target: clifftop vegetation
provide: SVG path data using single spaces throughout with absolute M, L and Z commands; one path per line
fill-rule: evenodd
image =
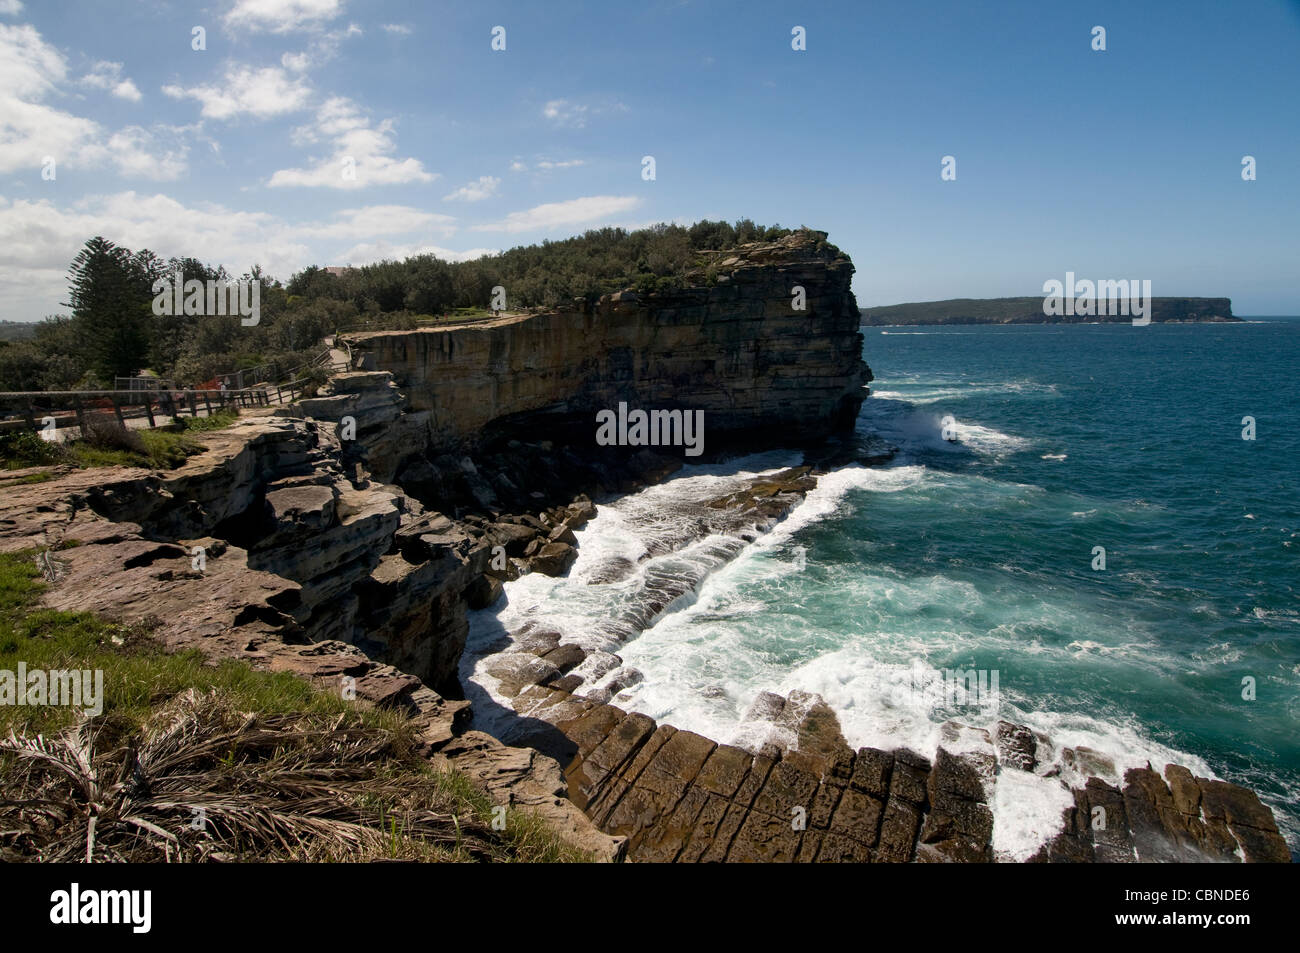
M 222 265 L 210 265 L 193 258 L 162 259 L 148 248 L 133 252 L 101 237 L 90 239 L 69 268 L 69 316 L 52 317 L 36 324 L 31 341 L 0 341 L 0 391 L 111 388 L 114 376 L 126 376 L 146 368 L 164 378 L 191 385 L 211 384 L 219 374 L 269 363 L 283 370 L 307 363 L 318 353 L 320 339 L 339 328 L 377 317 L 399 324 L 488 308 L 494 286 L 505 287 L 507 309 L 549 308 L 577 297 L 594 297 L 630 286 L 645 291 L 678 286 L 684 273 L 704 265 L 703 252 L 784 237 L 794 230 L 745 221 L 701 221 L 689 226 L 662 224 L 636 230 L 603 227 L 569 239 L 517 247 L 472 261 L 447 262 L 428 254 L 354 268 L 308 267 L 282 283 L 254 267 L 241 278 L 261 280 L 260 322 L 244 327 L 237 316 L 154 315 L 152 282 L 183 269 L 184 279 L 227 281 L 235 277 Z

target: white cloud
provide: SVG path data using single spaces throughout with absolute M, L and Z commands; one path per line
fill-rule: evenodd
M 38 31 L 30 25 L 9 26 L 0 24 L 0 66 L 0 91 L 17 98 L 37 99 L 53 91 L 67 78 L 67 66 L 65 60 L 56 48 L 45 43 Z
M 88 197 L 67 208 L 58 208 L 48 201 L 17 200 L 0 209 L 0 299 L 6 302 L 5 318 L 34 318 L 64 310 L 60 306 L 66 299 L 66 270 L 85 241 L 98 234 L 134 250 L 149 248 L 164 256 L 192 254 L 207 261 L 221 261 L 241 272 L 256 260 L 269 267 L 288 268 L 308 251 L 305 246 L 294 247 L 280 236 L 281 245 L 266 230 L 272 219 L 264 213 L 244 213 L 213 207 L 191 208 L 165 196 L 125 192 L 114 195 Z
M 331 154 L 308 167 L 277 170 L 271 177 L 269 185 L 273 187 L 296 186 L 350 189 L 372 186 L 434 181 L 438 176 L 425 170 L 422 163 L 415 158 L 395 159 L 391 155 L 396 149 L 393 120 L 388 119 L 373 127 L 354 102 L 344 97 L 335 97 L 326 101 L 318 110 L 315 124 L 294 129 L 291 138 L 298 145 L 329 141 L 332 145 Z
M 557 125 L 581 128 L 586 125 L 586 117 L 589 107 L 585 105 L 573 103 L 563 99 L 547 101 L 543 109 L 543 115 Z
M 271 275 L 284 279 L 309 264 L 363 263 L 380 259 L 427 253 L 453 261 L 494 253 L 493 249 L 477 248 L 459 252 L 430 243 L 426 236 L 451 234 L 453 218 L 402 205 L 356 207 L 340 211 L 324 221 L 291 223 L 263 211 L 246 212 L 206 202 L 188 205 L 166 195 L 131 192 L 91 196 L 61 208 L 46 200 L 0 200 L 0 319 L 33 319 L 59 311 L 66 298 L 66 269 L 87 239 L 98 234 L 134 250 L 149 248 L 164 257 L 190 255 L 241 273 L 257 262 Z M 393 236 L 417 235 L 407 243 L 392 243 Z
M 547 101 L 542 110 L 542 115 L 558 127 L 585 128 L 589 117 L 615 112 L 627 112 L 629 107 L 618 101 L 601 103 L 596 105 L 577 103 L 562 98 Z
M 337 56 L 343 41 L 352 37 L 363 35 L 363 30 L 357 24 L 351 24 L 346 28 L 320 34 L 312 39 L 307 50 L 297 53 L 285 52 L 281 57 L 281 63 L 285 68 L 294 72 L 303 73 L 309 69 L 321 66 Z
M 542 171 L 580 167 L 586 164 L 586 160 L 576 159 L 557 161 L 543 158 L 536 161 L 535 168 Z M 510 172 L 526 172 L 529 168 L 522 160 L 515 159 L 510 166 Z
M 249 66 L 232 64 L 226 68 L 223 85 L 204 85 L 185 88 L 175 84 L 164 86 L 161 90 L 168 96 L 176 99 L 193 98 L 202 104 L 201 115 L 207 118 L 229 120 L 245 114 L 258 118 L 267 118 L 299 110 L 305 106 L 311 94 L 310 86 L 302 78 L 290 77 L 284 69 L 276 67 L 256 69 Z
M 457 231 L 454 217 L 399 205 L 379 205 L 343 210 L 336 213 L 336 221 L 324 224 L 297 226 L 295 234 L 317 238 L 335 238 L 350 239 L 425 231 L 449 237 Z
M 401 24 L 383 24 L 382 29 L 386 32 L 397 35 L 411 35 L 413 31 L 409 26 Z
M 340 255 L 335 260 L 350 263 L 355 266 L 359 266 L 385 260 L 400 260 L 419 255 L 431 255 L 447 261 L 465 261 L 499 253 L 499 249 L 477 248 L 464 251 L 457 251 L 430 244 L 418 243 L 391 243 L 381 239 L 375 242 L 357 244 Z
M 482 176 L 477 181 L 473 181 L 443 197 L 445 201 L 455 201 L 462 200 L 468 202 L 474 202 L 483 200 L 493 196 L 502 180 L 491 176 Z
M 340 15 L 343 11 L 344 0 L 237 0 L 224 17 L 225 24 L 232 27 L 246 27 L 256 31 L 283 33 L 295 30 L 316 28 Z
M 183 140 L 193 127 L 131 126 L 112 133 L 97 122 L 47 105 L 44 98 L 60 93 L 68 78 L 67 64 L 58 50 L 47 44 L 33 27 L 0 25 L 0 173 L 43 168 L 47 157 L 54 159 L 56 172 L 63 167 L 115 168 L 120 174 L 170 180 L 185 172 L 187 148 Z M 121 89 L 120 63 L 99 63 L 81 83 L 111 89 L 115 94 L 130 97 L 130 91 Z
M 121 76 L 122 64 L 110 61 L 100 61 L 80 81 L 82 85 L 111 91 L 114 96 L 137 103 L 143 96 L 132 80 Z
M 114 96 L 136 102 L 140 101 L 143 96 L 132 80 L 128 78 L 124 80 L 115 86 L 112 91 Z
M 474 226 L 474 231 L 501 231 L 512 233 L 549 229 L 591 222 L 635 208 L 640 204 L 640 199 L 634 196 L 589 196 L 556 203 L 546 203 L 525 211 L 512 213 L 500 222 Z
M 182 141 L 183 134 L 192 131 L 194 127 L 176 127 L 159 125 L 150 130 L 137 126 L 129 126 L 112 134 L 103 146 L 91 146 L 86 149 L 87 159 L 102 158 L 115 164 L 122 175 L 142 177 L 162 181 L 179 179 L 187 169 L 188 146 Z
M 22 11 L 24 5 L 18 0 L 0 0 L 0 15 L 16 15 Z

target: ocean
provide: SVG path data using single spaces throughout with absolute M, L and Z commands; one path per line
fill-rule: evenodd
M 688 465 L 672 480 L 608 504 L 579 535 L 579 560 L 564 580 L 532 574 L 507 585 L 503 602 L 474 616 L 462 674 L 471 698 L 494 693 L 476 659 L 492 633 L 541 618 L 584 647 L 613 651 L 645 677 L 616 697 L 617 705 L 724 742 L 755 745 L 763 728 L 743 718 L 758 692 L 815 691 L 836 711 L 850 744 L 933 752 L 948 717 L 987 728 L 1001 719 L 1027 724 L 1061 747 L 1085 745 L 1114 758 L 1118 768 L 1172 762 L 1253 788 L 1273 808 L 1294 855 L 1300 843 L 1300 504 L 1296 466 L 1300 458 L 1300 319 L 1277 318 L 1235 324 L 979 326 L 864 328 L 864 356 L 876 376 L 856 428 L 900 448 L 887 466 L 836 468 L 776 529 L 753 540 L 719 539 L 689 508 L 746 475 L 801 462 L 793 448 L 713 465 Z M 1069 796 L 1052 780 L 1026 775 L 996 786 L 994 849 L 1002 859 L 1023 859 L 1054 833 Z M 998 710 L 945 711 L 915 689 L 917 673 L 972 669 L 997 673 Z M 630 642 L 615 646 L 607 636 L 609 620 L 627 616 L 653 576 L 697 579 Z M 597 585 L 603 568 L 620 559 L 637 564 L 632 577 Z M 1243 439 L 1244 417 L 1254 419 L 1254 440 Z

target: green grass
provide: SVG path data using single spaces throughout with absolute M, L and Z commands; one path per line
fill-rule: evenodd
M 36 432 L 24 429 L 0 433 L 0 469 L 7 470 L 23 469 L 36 466 L 51 465 L 65 462 L 61 445 L 45 440 Z
M 47 441 L 32 431 L 16 431 L 0 435 L 0 470 L 11 470 L 39 466 L 68 464 L 84 468 L 116 466 L 173 469 L 182 465 L 188 457 L 204 451 L 204 445 L 192 435 L 222 430 L 239 420 L 238 411 L 224 410 L 207 417 L 182 418 L 171 428 L 129 430 L 133 441 L 138 436 L 139 448 L 105 446 L 84 440 L 74 440 L 63 444 Z M 49 475 L 33 475 L 19 482 L 34 483 L 48 479 Z
M 39 605 L 46 586 L 33 551 L 0 555 L 0 670 L 15 672 L 20 661 L 30 670 L 87 670 L 103 672 L 103 714 L 96 720 L 142 728 L 159 709 L 185 690 L 213 691 L 237 710 L 269 715 L 340 718 L 405 739 L 399 750 L 413 747 L 414 731 L 404 713 L 343 700 L 291 674 L 260 671 L 239 660 L 208 661 L 197 651 L 166 652 L 144 625 L 126 625 L 86 612 L 55 611 Z M 480 826 L 492 824 L 494 803 L 466 777 L 453 771 L 437 770 L 413 755 L 381 765 L 377 780 L 395 781 L 422 802 L 432 798 L 445 804 L 447 811 L 475 818 Z M 507 859 L 517 862 L 582 862 L 591 858 L 562 840 L 541 818 L 510 809 L 503 832 L 494 832 Z M 20 736 L 48 735 L 76 722 L 82 713 L 70 707 L 0 705 L 0 737 L 13 731 Z M 390 794 L 377 798 L 372 806 L 393 813 L 392 857 L 428 861 L 469 859 L 469 852 L 424 844 L 403 834 L 400 804 Z M 16 768 L 10 756 L 0 754 L 0 788 L 7 788 L 6 776 Z M 58 551 L 48 554 L 57 563 Z
M 192 417 L 180 418 L 177 422 L 183 431 L 193 433 L 220 430 L 230 426 L 239 420 L 239 412 L 234 409 L 225 409 L 206 417 Z
M 52 479 L 54 475 L 52 472 L 46 471 L 26 475 L 14 478 L 5 478 L 0 474 L 0 486 L 4 486 L 9 487 L 19 485 L 24 485 L 42 483 Z
M 30 669 L 98 669 L 104 672 L 104 712 L 143 720 L 159 700 L 191 687 L 203 691 L 214 689 L 230 695 L 242 707 L 265 713 L 339 713 L 356 709 L 355 705 L 314 689 L 308 682 L 287 673 L 262 673 L 231 659 L 213 665 L 196 651 L 165 653 L 145 628 L 114 622 L 86 612 L 63 612 L 40 607 L 39 600 L 46 584 L 30 552 L 0 555 L 0 669 L 13 671 L 20 660 Z M 48 732 L 73 722 L 77 713 L 66 707 L 0 706 L 0 734 L 12 728 L 28 733 Z M 406 721 L 401 714 L 373 708 L 364 714 L 369 724 L 394 729 Z M 57 562 L 57 551 L 49 555 Z
M 114 466 L 174 469 L 184 463 L 187 457 L 203 451 L 203 445 L 184 433 L 159 429 L 133 431 L 143 445 L 143 452 L 127 449 L 96 446 L 85 441 L 73 441 L 65 446 L 75 465 L 85 468 Z

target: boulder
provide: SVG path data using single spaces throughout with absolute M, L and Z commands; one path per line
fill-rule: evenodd
M 1037 764 L 1036 753 L 1036 740 L 1031 729 L 1022 725 L 1015 725 L 1005 721 L 999 721 L 997 728 L 997 750 L 999 763 L 1005 766 L 1032 772 Z
M 560 542 L 550 542 L 540 548 L 530 559 L 531 568 L 546 575 L 555 577 L 564 576 L 577 558 L 577 552 L 572 545 Z

